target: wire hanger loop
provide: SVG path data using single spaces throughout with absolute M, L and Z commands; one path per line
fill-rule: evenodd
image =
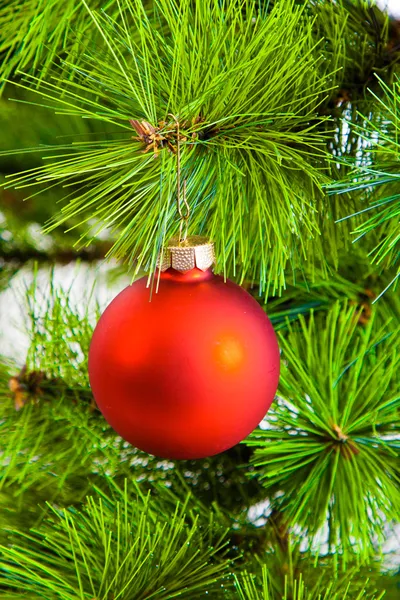
M 186 242 L 188 231 L 188 223 L 190 216 L 190 207 L 186 197 L 186 180 L 183 181 L 183 194 L 181 194 L 181 163 L 180 140 L 180 126 L 178 118 L 170 112 L 169 114 L 174 120 L 176 124 L 177 134 L 177 211 L 180 219 L 179 238 L 179 243 Z

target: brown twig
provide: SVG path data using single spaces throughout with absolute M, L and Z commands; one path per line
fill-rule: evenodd
M 140 121 L 135 119 L 130 119 L 130 123 L 136 132 L 138 136 L 131 139 L 142 141 L 145 145 L 143 152 L 153 151 L 155 159 L 159 156 L 160 151 L 165 148 L 175 155 L 178 141 L 186 142 L 190 142 L 189 146 L 193 144 L 198 140 L 203 141 L 209 139 L 219 131 L 216 127 L 203 127 L 205 121 L 201 115 L 189 121 L 178 122 L 174 121 L 170 123 L 162 120 L 155 126 L 144 120 Z M 180 131 L 187 129 L 191 129 L 199 125 L 198 131 L 192 131 L 189 137 Z

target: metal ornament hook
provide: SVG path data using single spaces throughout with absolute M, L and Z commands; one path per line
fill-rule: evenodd
M 180 142 L 180 130 L 179 121 L 176 116 L 171 113 L 167 113 L 175 120 L 177 131 L 177 211 L 180 218 L 179 239 L 179 243 L 186 241 L 188 233 L 188 223 L 190 216 L 190 208 L 186 196 L 186 180 L 183 181 L 183 198 L 182 196 L 183 205 L 181 201 L 181 165 Z

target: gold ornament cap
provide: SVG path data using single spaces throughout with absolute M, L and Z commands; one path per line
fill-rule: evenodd
M 172 268 L 178 271 L 183 272 L 189 271 L 196 267 L 204 272 L 211 267 L 215 262 L 215 258 L 214 243 L 205 237 L 199 236 L 190 236 L 180 242 L 178 237 L 171 238 L 159 257 L 158 264 L 158 268 L 162 271 Z

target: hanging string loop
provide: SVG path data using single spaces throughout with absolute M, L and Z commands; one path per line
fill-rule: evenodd
M 168 113 L 174 120 L 176 124 L 177 134 L 177 211 L 180 219 L 179 238 L 179 242 L 182 243 L 186 241 L 188 232 L 188 224 L 190 216 L 190 208 L 186 196 L 186 180 L 183 181 L 183 194 L 181 194 L 181 163 L 180 140 L 180 126 L 178 118 L 174 114 Z

